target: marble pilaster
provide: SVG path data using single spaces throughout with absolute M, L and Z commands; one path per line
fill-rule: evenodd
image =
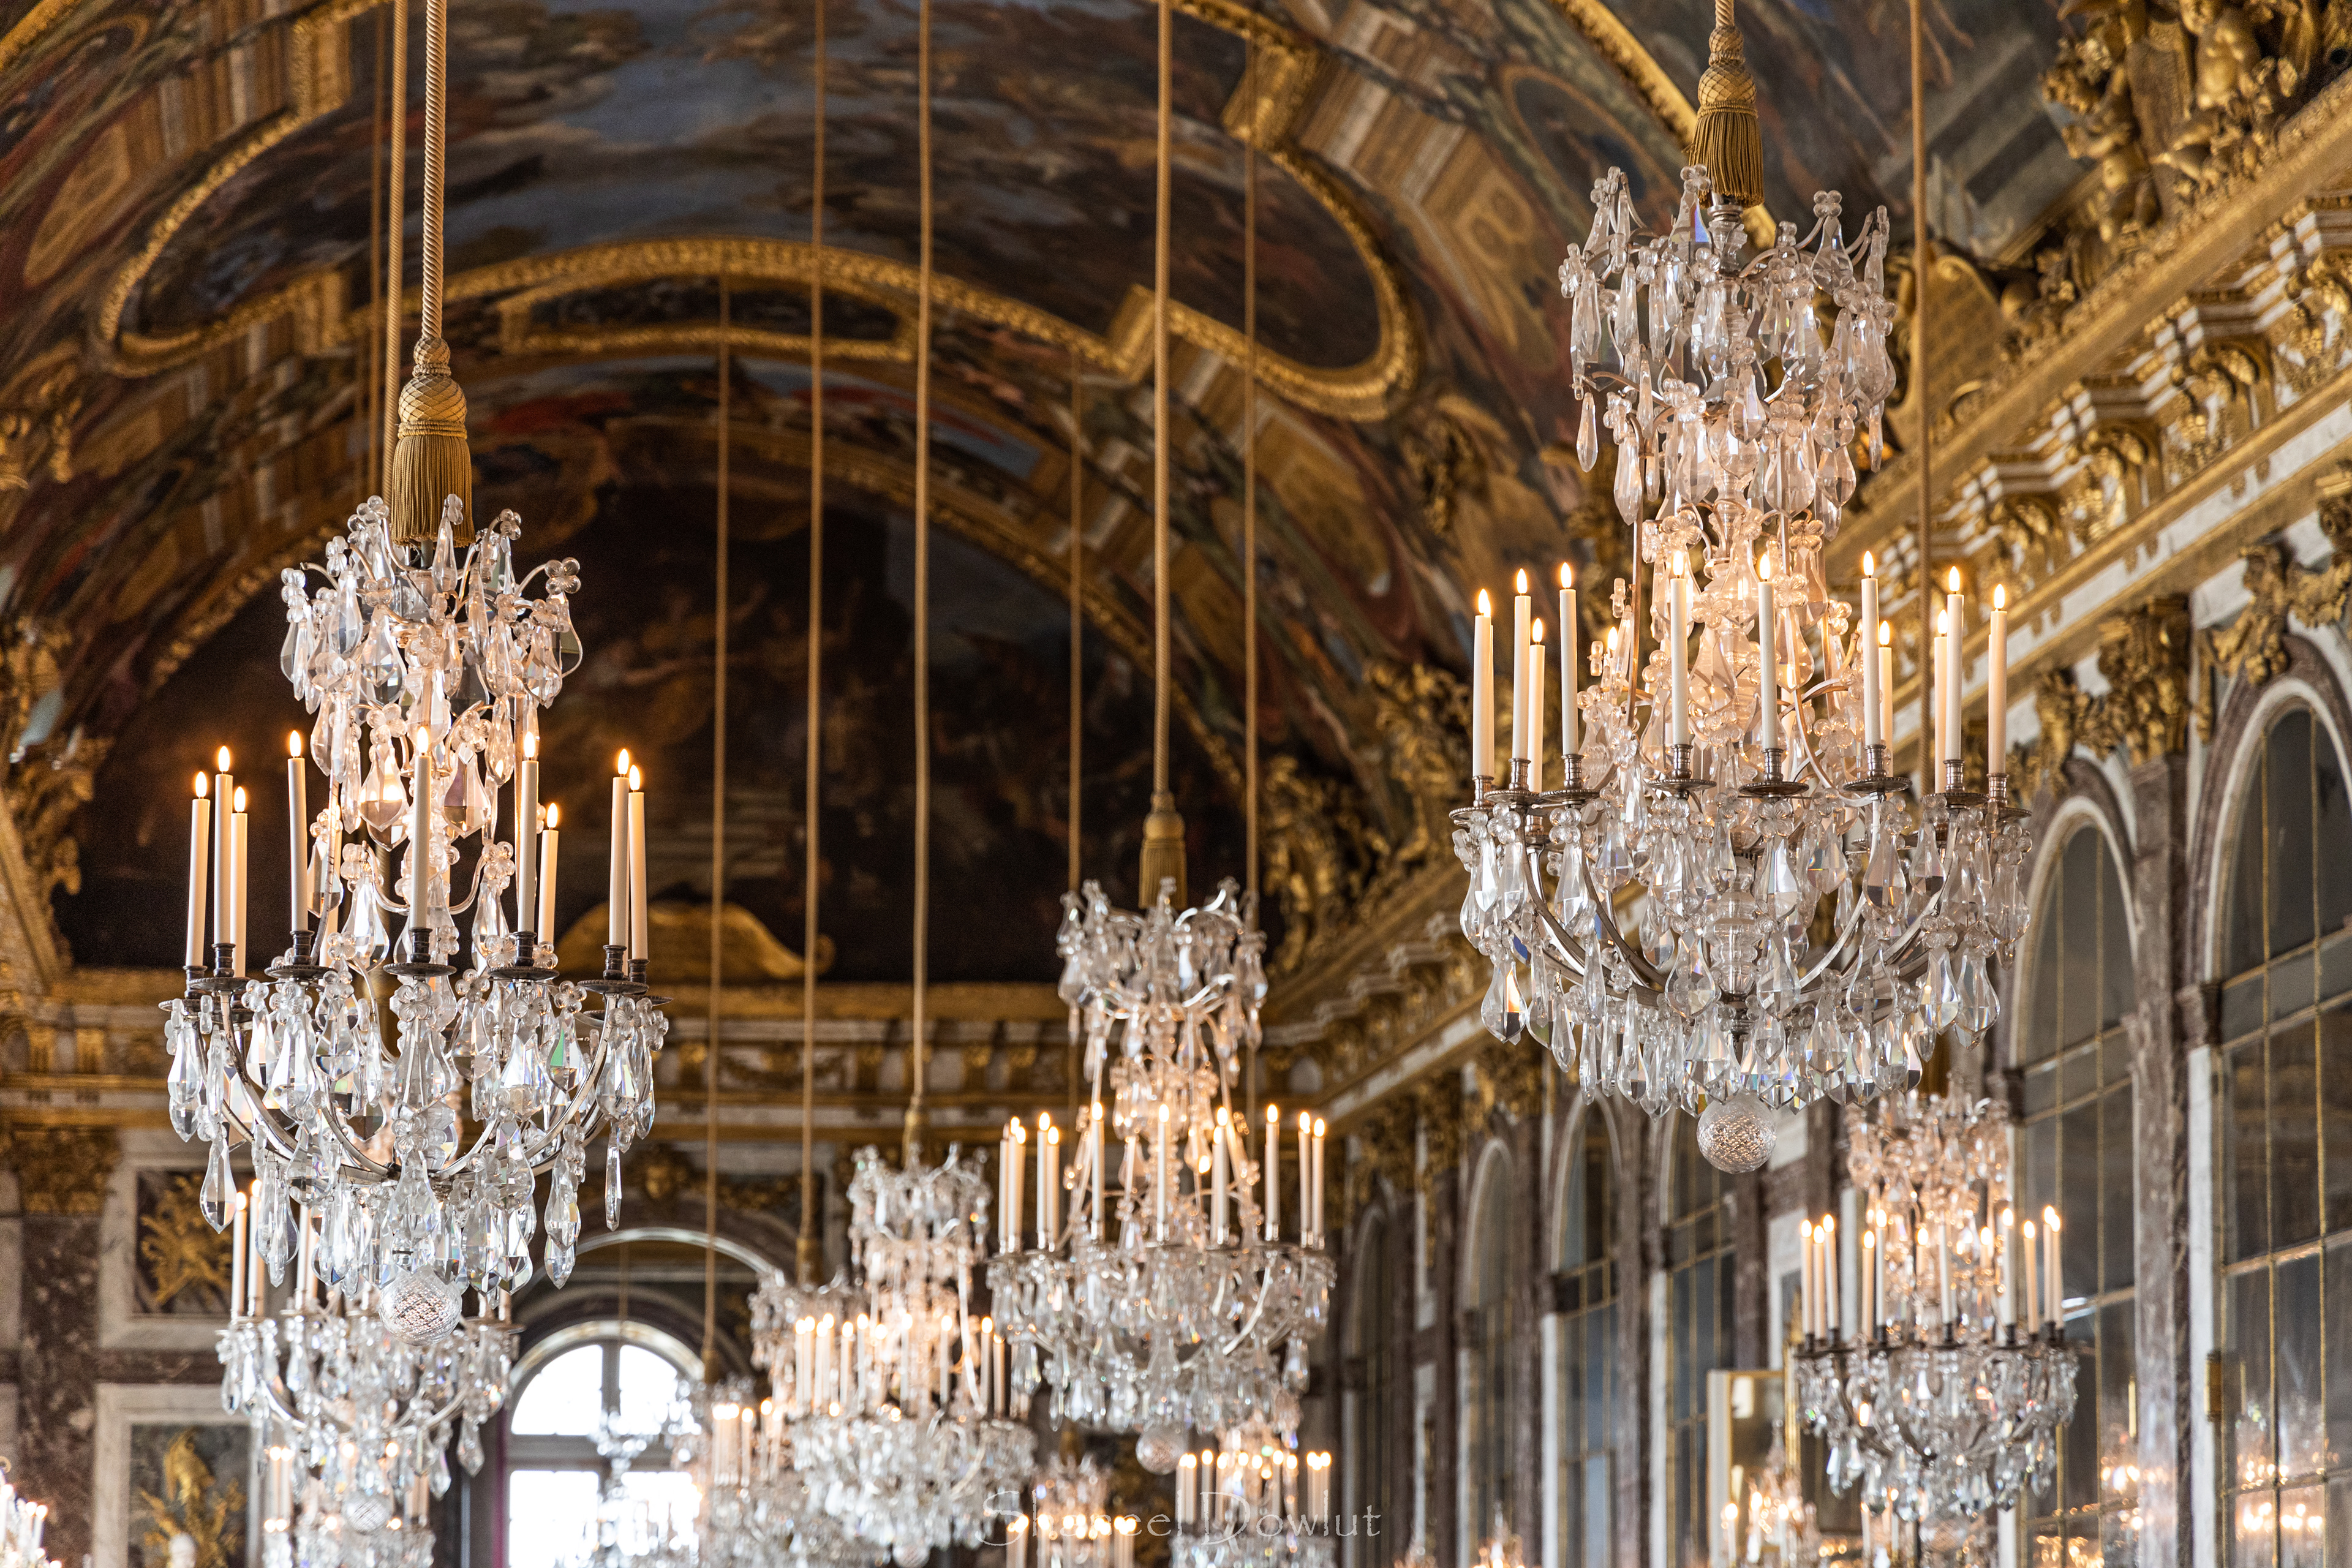
M 2138 1008 L 2132 1028 L 2136 1157 L 2136 1358 L 2137 1368 L 2141 1564 L 2187 1568 L 2192 1535 L 2185 1496 L 2196 1417 L 2189 1341 L 2188 1192 L 2189 1131 L 2186 1049 L 2174 998 L 2189 965 L 2187 758 L 2169 754 L 2137 766 L 2130 773 L 2136 834 L 2128 881 L 2137 936 L 2134 963 Z
M 99 1374 L 99 1217 L 89 1215 L 28 1215 L 24 1222 L 24 1309 L 19 1363 L 18 1447 L 13 1473 L 23 1491 L 50 1507 L 47 1551 L 60 1563 L 78 1563 L 90 1548 L 93 1513 L 95 1400 Z

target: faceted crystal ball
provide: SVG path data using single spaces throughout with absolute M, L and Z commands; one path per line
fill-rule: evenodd
M 413 1268 L 402 1274 L 385 1292 L 381 1315 L 394 1333 L 410 1344 L 424 1346 L 440 1342 L 454 1329 L 460 1318 L 461 1288 L 442 1279 L 432 1268 Z
M 342 1519 L 347 1531 L 360 1536 L 371 1536 L 382 1531 L 390 1521 L 392 1507 L 389 1498 L 381 1493 L 353 1491 L 347 1496 L 342 1505 Z
M 1173 1472 L 1186 1448 L 1184 1429 L 1177 1426 L 1162 1425 L 1145 1427 L 1139 1435 L 1136 1450 L 1138 1460 L 1147 1471 L 1156 1474 L 1168 1474 Z
M 1765 1107 L 1753 1097 L 1742 1096 L 1711 1100 L 1698 1121 L 1696 1138 L 1703 1155 L 1718 1169 L 1732 1173 L 1746 1173 L 1759 1169 L 1769 1159 L 1777 1138 Z

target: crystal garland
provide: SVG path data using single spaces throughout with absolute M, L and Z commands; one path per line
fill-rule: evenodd
M 544 1209 L 546 1268 L 559 1286 L 571 1273 L 589 1139 L 607 1134 L 607 1194 L 619 1194 L 618 1161 L 654 1117 L 652 1067 L 667 1022 L 644 993 L 642 963 L 625 974 L 632 862 L 620 851 L 625 820 L 642 846 L 642 794 L 616 780 L 614 887 L 621 889 L 605 977 L 584 987 L 560 980 L 531 923 L 552 916 L 555 831 L 538 832 L 537 716 L 581 657 L 568 608 L 577 564 L 560 561 L 518 579 L 510 557 L 520 523 L 507 511 L 459 557 L 452 541 L 463 513 L 452 496 L 432 548 L 405 552 L 390 542 L 383 502 L 371 498 L 329 547 L 315 597 L 301 568 L 286 573 L 287 668 L 297 697 L 317 714 L 308 754 L 327 775 L 327 805 L 312 818 L 299 739 L 289 764 L 289 813 L 306 849 L 292 876 L 293 945 L 263 980 L 245 975 L 241 810 L 221 856 L 210 962 L 199 962 L 206 840 L 203 780 L 193 829 L 189 996 L 169 1005 L 170 1109 L 175 1131 L 213 1143 L 204 1195 L 208 1218 L 225 1223 L 229 1144 L 249 1135 L 261 1183 L 255 1224 L 271 1280 L 281 1283 L 294 1246 L 293 1202 L 307 1202 L 325 1221 L 318 1268 L 328 1286 L 352 1294 L 372 1284 L 404 1331 L 430 1340 L 457 1321 L 458 1289 L 518 1288 L 530 1277 L 536 1175 L 552 1173 Z M 473 966 L 458 973 L 457 915 L 471 911 Z M 236 792 L 225 752 L 215 803 L 226 829 Z M 499 839 L 499 790 L 515 783 L 513 834 Z M 462 898 L 454 885 L 467 840 L 478 839 Z M 519 882 L 520 934 L 502 908 L 509 883 Z M 473 1143 L 460 1143 L 459 1104 L 481 1123 Z M 405 842 L 404 876 L 389 882 L 388 859 Z M 583 1011 L 588 991 L 606 994 L 602 1016 Z M 407 917 L 400 940 L 388 933 L 386 914 Z M 394 1038 L 374 999 L 389 994 Z
M 1218 1447 L 1183 1455 L 1176 1468 L 1174 1562 L 1178 1568 L 1329 1568 L 1336 1555 L 1330 1498 L 1331 1454 L 1318 1451 L 1300 1456 L 1295 1449 L 1295 1435 L 1280 1433 L 1262 1424 L 1250 1424 L 1225 1433 Z
M 1004 1523 L 1006 1533 L 1004 1568 L 1134 1568 L 1139 1519 L 1133 1515 L 1112 1516 L 1109 1502 L 1109 1476 L 1087 1457 L 1074 1464 L 1058 1454 L 1026 1490 L 1033 1506 L 1024 1512 L 1018 1493 Z
M 2009 1117 L 1998 1102 L 1888 1096 L 1875 1119 L 1853 1126 L 1847 1163 L 1855 1187 L 1866 1196 L 1866 1226 L 1858 1240 L 1854 1311 L 1847 1312 L 1833 1220 L 1807 1224 L 1803 1251 L 1802 1340 L 1795 1353 L 1804 1421 L 1829 1443 L 1829 1482 L 1840 1494 L 1859 1483 L 1864 1508 L 1905 1521 L 1969 1516 L 2016 1505 L 2025 1488 L 2046 1489 L 2056 1459 L 2055 1431 L 2074 1413 L 2075 1363 L 2059 1320 L 2057 1214 L 2045 1207 L 2040 1237 L 2029 1219 L 2019 1237 L 2011 1199 Z
M 937 1548 L 981 1545 L 994 1500 L 1019 1487 L 1034 1463 L 1034 1435 L 1005 1415 L 1003 1382 L 990 1328 L 970 1309 L 971 1268 L 981 1254 L 989 1203 L 984 1179 L 952 1149 L 944 1165 L 894 1170 L 870 1147 L 860 1152 L 849 1190 L 854 1284 L 813 1295 L 775 1278 L 762 1282 L 754 1304 L 755 1357 L 770 1370 L 792 1461 L 823 1508 L 861 1542 L 910 1568 Z M 805 1310 L 820 1300 L 839 1312 Z
M 773 1398 L 753 1404 L 750 1385 L 738 1378 L 695 1393 L 695 1428 L 672 1445 L 672 1458 L 693 1471 L 702 1504 L 698 1531 L 698 1560 L 702 1568 L 872 1568 L 878 1553 L 853 1539 L 818 1503 L 802 1474 L 792 1467 L 791 1436 L 781 1408 Z M 759 1314 L 776 1304 L 754 1293 L 755 1337 L 764 1331 Z
M 49 1508 L 21 1495 L 6 1473 L 5 1462 L 0 1462 L 0 1568 L 58 1568 L 56 1562 L 46 1555 L 43 1541 Z
M 999 1251 L 987 1270 L 998 1322 L 1013 1349 L 1012 1389 L 1024 1403 L 1043 1383 L 1054 1388 L 1050 1418 L 1142 1432 L 1137 1451 L 1147 1468 L 1165 1474 L 1181 1453 L 1186 1427 L 1215 1432 L 1258 1421 L 1295 1435 L 1306 1371 L 1303 1340 L 1322 1326 L 1336 1270 L 1321 1244 L 1319 1125 L 1302 1118 L 1297 1240 L 1283 1241 L 1276 1163 L 1282 1129 L 1272 1110 L 1257 1156 L 1234 1092 L 1244 1051 L 1258 1040 L 1263 941 L 1228 879 L 1207 905 L 1178 912 L 1166 899 L 1144 914 L 1112 910 L 1097 885 L 1066 897 L 1061 994 L 1071 1008 L 1091 1094 L 1066 1174 L 1060 1160 L 1060 1131 L 1043 1116 L 1034 1143 L 1038 1191 L 1034 1247 L 1022 1226 L 1022 1188 L 1031 1151 L 1028 1131 L 1013 1123 L 1002 1150 Z M 1112 1138 L 1124 1150 L 1115 1182 L 1108 1170 Z
M 333 1559 L 318 1555 L 331 1542 L 356 1565 L 365 1552 L 387 1565 L 412 1554 L 421 1535 L 430 1554 L 425 1509 L 452 1484 L 446 1448 L 452 1426 L 459 1428 L 458 1456 L 469 1473 L 478 1473 L 484 1461 L 479 1427 L 502 1406 L 517 1338 L 505 1319 L 468 1321 L 437 1342 L 418 1345 L 395 1331 L 380 1315 L 364 1282 L 354 1295 L 318 1291 L 313 1267 L 313 1237 L 303 1237 L 297 1284 L 275 1316 L 250 1310 L 240 1298 L 248 1280 L 258 1296 L 258 1277 L 236 1257 L 230 1322 L 218 1338 L 224 1409 L 251 1420 L 257 1449 L 268 1458 L 260 1498 L 266 1568 Z M 243 1194 L 239 1194 L 237 1239 L 246 1238 Z
M 1616 454 L 1615 497 L 1651 586 L 1619 580 L 1605 636 L 1580 647 L 1572 579 L 1563 566 L 1559 598 L 1562 788 L 1544 789 L 1545 647 L 1523 572 L 1515 605 L 1510 776 L 1493 780 L 1493 627 L 1483 592 L 1474 626 L 1473 804 L 1455 813 L 1455 850 L 1471 879 L 1460 926 L 1492 967 L 1481 1022 L 1507 1042 L 1532 1034 L 1592 1091 L 1618 1094 L 1655 1115 L 1711 1101 L 1726 1169 L 1755 1169 L 1770 1151 L 1763 1105 L 1794 1109 L 1824 1095 L 1846 1102 L 1912 1083 L 1936 1031 L 1987 1029 L 1999 1010 L 1988 968 L 2026 929 L 2018 873 L 2031 843 L 1997 771 L 1985 795 L 1964 789 L 1958 676 L 1963 604 L 1955 581 L 1935 656 L 1940 788 L 1914 817 L 1887 766 L 1893 657 L 1867 556 L 1858 614 L 1828 594 L 1822 551 L 1855 482 L 1849 447 L 1862 439 L 1874 458 L 1892 371 L 1885 353 L 1885 213 L 1864 226 L 1859 270 L 1840 233 L 1838 197 L 1818 195 L 1811 234 L 1784 225 L 1769 250 L 1743 267 L 1740 208 L 1710 195 L 1706 170 L 1689 168 L 1670 230 L 1642 235 L 1621 172 L 1596 184 L 1593 233 L 1562 265 L 1581 461 L 1591 467 L 1604 424 Z M 2001 765 L 2006 616 L 1997 597 L 1990 637 L 1992 768 Z M 1808 935 L 1822 900 L 1833 900 L 1828 940 Z M 1837 315 L 1824 343 L 1812 303 L 1825 295 Z

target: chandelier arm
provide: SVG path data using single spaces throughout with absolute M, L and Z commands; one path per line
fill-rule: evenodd
M 1631 989 L 1654 999 L 1663 996 L 1664 974 L 1624 940 L 1613 921 L 1600 914 L 1608 902 L 1592 880 L 1589 866 L 1583 870 L 1588 894 L 1595 900 L 1596 928 L 1622 955 L 1637 983 Z M 1543 924 L 1563 946 L 1579 943 L 1564 930 L 1541 897 L 1529 899 Z M 1530 858 L 1530 871 L 1537 846 L 1523 843 L 1521 848 Z M 1580 963 L 1576 972 L 1582 973 Z

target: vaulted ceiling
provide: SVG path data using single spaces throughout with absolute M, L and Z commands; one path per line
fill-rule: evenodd
M 1580 475 L 1543 457 L 1570 437 L 1551 274 L 1601 170 L 1624 166 L 1645 208 L 1669 200 L 1711 12 L 1706 0 L 1179 0 L 1174 216 L 1177 668 L 1196 878 L 1238 869 L 1245 184 L 1256 153 L 1260 645 L 1266 746 L 1357 801 L 1361 836 L 1395 828 L 1410 805 L 1382 770 L 1366 674 L 1381 662 L 1463 666 L 1465 584 L 1606 544 L 1581 535 Z M 308 553 L 374 488 L 383 318 L 373 230 L 383 178 L 389 6 L 361 0 L 34 0 L 0 29 L 0 605 L 57 654 L 58 684 L 26 739 L 114 748 L 84 818 L 147 825 L 131 835 L 81 833 L 89 885 L 58 910 L 85 961 L 168 961 L 137 911 L 160 888 L 144 837 L 219 730 L 282 731 L 292 705 L 274 699 L 275 570 Z M 519 510 L 527 549 L 581 556 L 590 661 L 561 703 L 582 749 L 627 742 L 676 762 L 668 880 L 696 888 L 709 789 L 711 542 L 720 278 L 730 297 L 739 719 L 761 741 L 729 784 L 761 917 L 797 931 L 797 643 L 804 632 L 814 23 L 811 0 L 452 0 L 448 331 L 471 407 L 479 505 Z M 936 1 L 935 519 L 958 542 L 934 615 L 953 690 L 940 739 L 954 893 L 1024 910 L 993 935 L 945 940 L 950 974 L 1007 978 L 1044 968 L 1067 833 L 1066 653 L 1075 378 L 1088 660 L 1085 865 L 1118 884 L 1131 862 L 1147 684 L 1154 8 L 1139 0 Z M 900 960 L 904 733 L 916 236 L 915 8 L 898 0 L 830 0 L 825 186 L 828 530 L 843 540 L 827 581 L 845 648 L 826 784 L 847 816 L 827 834 L 845 974 L 878 978 Z M 1770 209 L 1802 218 L 1817 185 L 1908 216 L 1907 21 L 1895 0 L 1758 0 L 1740 14 L 1765 102 Z M 1932 186 L 1939 231 L 1992 258 L 2015 246 L 2077 176 L 2035 87 L 2059 31 L 2050 0 L 1930 0 Z M 412 312 L 422 44 L 410 71 L 408 294 Z

